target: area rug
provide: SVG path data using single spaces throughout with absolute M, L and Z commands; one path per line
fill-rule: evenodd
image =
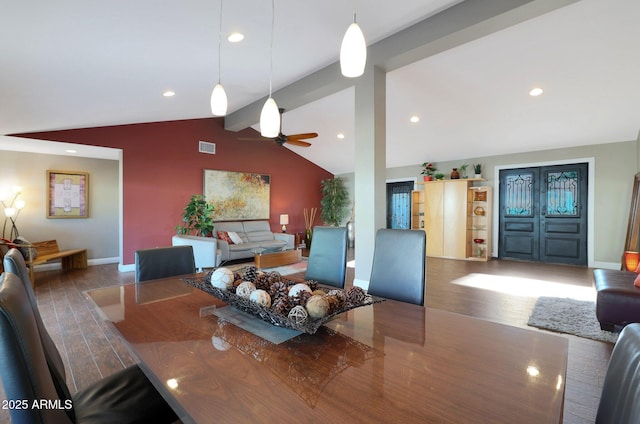
M 568 298 L 550 297 L 540 297 L 537 301 L 528 322 L 529 326 L 591 339 L 604 342 L 615 343 L 618 337 L 617 333 L 610 332 L 601 330 L 595 314 L 595 303 L 592 301 L 585 301 Z

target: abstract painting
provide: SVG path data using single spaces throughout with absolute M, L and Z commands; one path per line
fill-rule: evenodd
M 262 174 L 214 170 L 204 170 L 204 195 L 206 200 L 214 205 L 215 209 L 214 217 L 215 221 L 236 220 L 270 219 L 270 176 Z

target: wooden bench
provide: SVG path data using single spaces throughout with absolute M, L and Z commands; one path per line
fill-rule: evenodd
M 29 269 L 30 278 L 33 284 L 35 284 L 34 266 L 44 264 L 61 258 L 62 270 L 79 269 L 87 269 L 87 260 L 86 249 L 76 249 L 60 251 L 56 240 L 45 241 L 32 243 L 30 247 L 34 247 L 37 253 L 36 258 L 25 261 Z M 29 245 L 23 245 L 20 247 L 26 247 Z

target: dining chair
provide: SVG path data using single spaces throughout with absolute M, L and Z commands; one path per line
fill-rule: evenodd
M 338 227 L 316 226 L 313 231 L 313 236 L 305 276 L 305 280 L 313 280 L 323 284 L 340 288 L 344 287 L 346 272 L 347 252 L 348 240 L 346 227 Z
M 171 423 L 177 421 L 177 416 L 149 381 L 138 366 L 132 366 L 106 377 L 71 395 L 64 379 L 52 372 L 40 331 L 39 318 L 34 312 L 25 283 L 15 273 L 5 272 L 0 277 L 0 374 L 6 399 L 15 402 L 10 411 L 11 421 L 18 424 L 37 423 L 96 423 L 128 423 L 151 422 Z
M 140 282 L 155 279 L 187 274 L 192 274 L 196 272 L 195 262 L 192 245 L 182 245 L 180 246 L 160 247 L 156 248 L 144 249 L 135 251 L 135 282 Z
M 599 424 L 612 423 L 640 423 L 640 323 L 626 325 L 620 333 L 611 355 L 604 382 L 595 422 Z
M 380 229 L 376 232 L 372 269 L 369 284 L 368 293 L 377 296 L 424 306 L 425 284 L 426 249 L 426 235 L 424 231 L 418 230 Z
M 29 277 L 29 271 L 24 260 L 24 257 L 18 249 L 12 248 L 4 255 L 3 264 L 5 271 L 17 275 L 19 279 L 23 284 L 31 305 L 40 336 L 47 362 L 51 373 L 55 374 L 58 378 L 53 381 L 58 381 L 57 379 L 65 380 L 65 370 L 63 361 L 54 343 L 45 327 L 39 311 L 32 283 Z M 64 387 L 58 387 L 58 390 L 64 391 Z

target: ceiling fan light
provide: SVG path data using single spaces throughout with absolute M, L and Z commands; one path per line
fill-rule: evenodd
M 341 45 L 340 56 L 340 63 L 342 75 L 353 78 L 361 76 L 364 72 L 366 62 L 367 50 L 364 36 L 359 26 L 355 21 L 348 28 L 345 34 Z
M 225 116 L 227 113 L 228 102 L 226 93 L 222 85 L 219 82 L 214 88 L 211 95 L 211 111 L 213 115 L 218 116 Z
M 275 101 L 272 97 L 269 97 L 263 106 L 260 117 L 260 128 L 262 136 L 268 138 L 274 138 L 278 136 L 280 132 L 280 115 L 278 107 Z

